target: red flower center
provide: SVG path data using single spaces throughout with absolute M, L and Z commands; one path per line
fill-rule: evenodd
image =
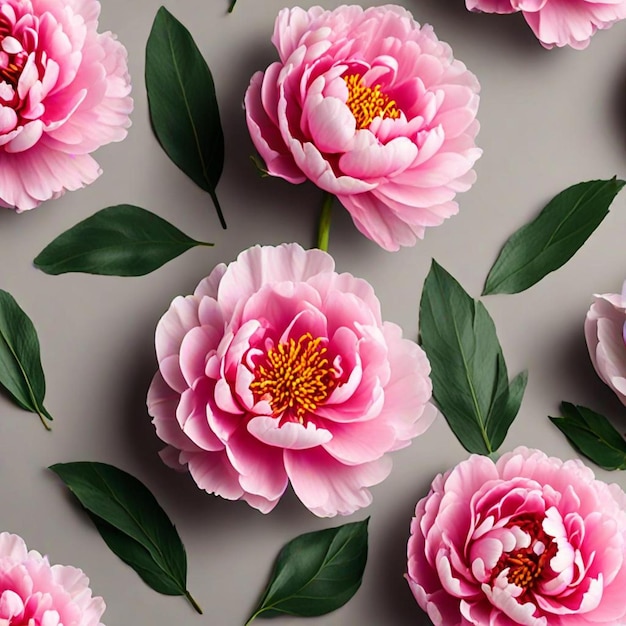
M 345 74 L 343 78 L 348 88 L 349 94 L 348 99 L 346 103 L 355 117 L 357 129 L 366 129 L 376 117 L 397 119 L 400 115 L 400 110 L 396 107 L 396 102 L 381 90 L 381 85 L 376 85 L 373 87 L 369 87 L 364 84 L 361 75 L 357 74 Z
M 324 403 L 337 383 L 337 373 L 328 359 L 328 349 L 321 344 L 326 340 L 320 337 L 314 339 L 310 333 L 306 333 L 297 340 L 291 338 L 285 343 L 279 343 L 268 351 L 264 362 L 256 367 L 254 381 L 249 385 L 257 400 L 269 401 L 274 417 L 280 417 L 289 408 L 300 423 L 304 423 L 304 416 L 308 413 L 314 412 L 320 404 Z
M 501 557 L 490 575 L 492 584 L 503 570 L 508 569 L 506 576 L 509 583 L 520 587 L 524 593 L 517 599 L 523 598 L 526 593 L 531 591 L 557 551 L 557 545 L 550 536 L 546 534 L 542 527 L 541 522 L 535 519 L 518 520 L 513 524 L 530 535 L 531 541 L 528 547 L 505 553 Z

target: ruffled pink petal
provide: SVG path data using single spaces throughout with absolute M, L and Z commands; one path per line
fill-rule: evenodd
M 243 489 L 248 493 L 259 496 L 271 501 L 276 501 L 284 492 L 288 484 L 288 480 L 283 463 L 283 449 L 272 446 L 262 445 L 259 441 L 250 435 L 245 428 L 239 428 L 228 441 L 227 451 L 228 457 L 233 467 L 239 474 L 239 482 Z
M 229 500 L 236 500 L 242 498 L 244 491 L 239 482 L 239 475 L 230 462 L 225 451 L 209 453 L 190 454 L 188 462 L 189 470 L 194 480 L 199 487 L 209 493 L 213 493 Z
M 267 283 L 294 281 L 306 281 L 317 274 L 334 271 L 334 262 L 331 256 L 320 250 L 306 251 L 296 244 L 283 244 L 275 248 L 255 246 L 241 253 L 235 262 L 230 264 L 220 283 L 218 296 L 225 318 L 233 312 L 240 301 L 244 301 Z
M 511 0 L 466 0 L 466 5 L 469 10 L 474 11 L 480 11 L 488 13 L 498 13 L 502 14 L 513 13 L 519 9 L 514 8 Z
M 425 230 L 419 227 L 412 227 L 396 215 L 385 205 L 369 194 L 361 194 L 359 195 L 337 195 L 339 200 L 349 212 L 358 230 L 383 248 L 389 251 L 396 251 L 402 246 L 409 246 L 414 244 L 417 238 L 422 238 Z
M 367 487 L 377 484 L 386 478 L 391 470 L 391 459 L 384 457 L 377 461 L 354 466 L 347 466 L 335 460 L 323 450 L 315 449 L 306 451 L 294 451 L 286 450 L 284 454 L 285 468 L 297 497 L 313 512 L 320 517 L 327 517 L 339 514 L 347 515 L 370 504 L 372 497 Z
M 333 433 L 322 428 L 318 428 L 310 421 L 306 426 L 300 423 L 288 422 L 280 425 L 276 418 L 267 416 L 257 416 L 249 421 L 247 425 L 248 432 L 264 444 L 280 448 L 299 450 L 317 447 L 325 444 L 336 437 L 336 430 L 333 426 Z

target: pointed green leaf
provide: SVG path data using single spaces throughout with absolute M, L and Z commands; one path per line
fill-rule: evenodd
M 518 293 L 532 286 L 548 274 L 564 265 L 586 241 L 608 213 L 610 205 L 626 182 L 614 178 L 609 180 L 597 180 L 580 183 L 570 187 L 553 198 L 535 219 L 515 232 L 504 245 L 486 280 L 483 295 L 499 293 Z
M 0 290 L 0 383 L 20 407 L 38 415 L 46 429 L 50 428 L 45 421 L 53 419 L 44 406 L 46 387 L 44 374 L 40 358 L 40 346 L 37 334 L 32 321 L 8 292 Z
M 233 13 L 232 12 L 236 4 L 237 0 L 231 0 L 231 2 L 228 11 L 229 13 Z
M 118 205 L 103 209 L 63 233 L 50 243 L 34 260 L 34 264 L 45 273 L 56 275 L 69 272 L 80 272 L 104 275 L 127 276 L 141 276 L 150 272 L 195 246 L 208 246 L 213 245 L 192 239 L 162 218 L 149 211 L 133 205 Z
M 116 555 L 137 572 L 140 577 L 153 589 L 161 594 L 177 596 L 181 594 L 180 584 L 169 571 L 164 571 L 151 556 L 150 552 L 139 543 L 124 533 L 95 515 L 88 513 L 89 516 L 107 545 Z
M 286 614 L 305 617 L 324 615 L 342 606 L 354 595 L 360 586 L 366 563 L 368 542 L 367 520 L 301 535 L 286 544 L 280 552 L 272 573 L 270 582 L 260 602 L 247 623 L 251 623 L 257 617 L 274 617 Z
M 626 469 L 626 441 L 605 417 L 585 407 L 563 402 L 561 406 L 562 417 L 553 417 L 549 418 L 567 438 L 575 449 L 601 467 L 608 470 Z
M 486 420 L 488 433 L 494 450 L 498 450 L 504 441 L 509 428 L 519 411 L 525 390 L 528 378 L 528 372 L 524 371 L 517 375 L 509 384 L 507 380 L 506 368 L 503 356 L 499 355 L 504 366 L 503 375 L 499 382 L 501 386 L 492 404 Z
M 507 369 L 492 319 L 482 303 L 474 301 L 451 275 L 434 260 L 424 284 L 420 306 L 420 338 L 432 368 L 433 395 L 452 430 L 464 447 L 470 452 L 489 455 L 498 449 L 518 411 L 525 386 L 526 376 L 522 373 L 509 385 Z
M 224 158 L 224 140 L 213 79 L 209 68 L 188 30 L 162 6 L 157 13 L 146 45 L 145 77 L 151 123 L 157 139 L 171 160 L 200 187 L 209 193 L 214 202 L 222 227 L 226 226 L 216 193 L 216 188 L 222 173 Z
M 57 463 L 49 468 L 59 476 L 87 511 L 109 548 L 136 571 L 148 585 L 160 593 L 186 596 L 197 610 L 201 611 L 186 589 L 187 563 L 185 549 L 175 528 L 167 515 L 147 488 L 133 476 L 108 464 L 92 462 Z

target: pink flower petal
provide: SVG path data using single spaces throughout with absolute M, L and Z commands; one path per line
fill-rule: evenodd
M 315 449 L 306 451 L 285 451 L 285 467 L 295 493 L 306 506 L 317 515 L 323 517 L 333 516 L 338 514 L 349 515 L 358 509 L 369 505 L 372 498 L 367 487 L 377 484 L 386 478 L 391 470 L 391 460 L 386 457 L 374 462 L 351 466 L 345 465 L 335 460 L 322 450 Z
M 258 416 L 248 422 L 247 428 L 251 435 L 267 445 L 281 448 L 297 450 L 312 448 L 325 444 L 335 437 L 329 430 L 318 428 L 310 421 L 306 426 L 299 423 L 289 422 L 279 425 L 276 418 L 265 416 Z

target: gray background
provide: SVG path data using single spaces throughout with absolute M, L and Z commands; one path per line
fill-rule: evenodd
M 105 173 L 94 185 L 22 215 L 0 211 L 0 287 L 12 293 L 38 327 L 48 385 L 47 406 L 55 418 L 53 433 L 46 432 L 36 419 L 0 396 L 0 528 L 22 534 L 29 546 L 48 554 L 52 562 L 78 565 L 90 576 L 95 594 L 104 596 L 108 606 L 103 620 L 108 626 L 208 624 L 242 626 L 263 589 L 277 551 L 288 540 L 301 533 L 371 516 L 369 561 L 362 588 L 348 604 L 333 614 L 307 622 L 312 625 L 427 625 L 403 578 L 408 527 L 416 501 L 426 493 L 433 476 L 467 457 L 440 415 L 432 429 L 394 457 L 394 469 L 388 480 L 373 489 L 374 505 L 346 519 L 321 520 L 311 515 L 290 492 L 267 517 L 241 502 L 228 502 L 199 491 L 189 477 L 166 468 L 156 454 L 160 446 L 145 410 L 145 393 L 156 366 L 153 345 L 155 324 L 176 294 L 188 294 L 216 263 L 230 261 L 251 244 L 293 241 L 312 246 L 321 192 L 311 185 L 292 186 L 279 179 L 260 179 L 247 159 L 252 150 L 240 104 L 251 74 L 276 59 L 270 40 L 274 19 L 286 0 L 240 0 L 233 14 L 226 16 L 227 0 L 187 0 L 166 5 L 189 28 L 214 73 L 226 139 L 226 167 L 218 190 L 229 227 L 222 232 L 208 196 L 183 175 L 161 151 L 150 130 L 143 79 L 145 42 L 160 2 L 153 0 L 103 0 L 101 30 L 112 29 L 128 48 L 135 106 L 128 140 L 105 147 L 95 154 Z M 582 180 L 626 174 L 626 22 L 596 35 L 587 51 L 543 50 L 520 16 L 472 15 L 465 10 L 463 0 L 403 0 L 419 22 L 429 22 L 482 82 L 479 144 L 484 150 L 475 187 L 460 197 L 461 212 L 412 248 L 389 254 L 357 233 L 346 212 L 336 205 L 330 248 L 339 268 L 370 280 L 382 302 L 384 317 L 401 325 L 409 338 L 417 337 L 419 292 L 433 256 L 476 297 L 503 241 L 560 190 Z M 606 412 L 623 430 L 626 410 L 593 373 L 584 343 L 582 324 L 593 293 L 618 292 L 626 275 L 626 196 L 623 192 L 594 236 L 566 266 L 521 295 L 488 297 L 483 300 L 495 320 L 511 375 L 527 367 L 531 375 L 523 405 L 502 449 L 524 444 L 566 459 L 576 454 L 547 419 L 564 399 Z M 179 529 L 189 555 L 189 588 L 206 612 L 197 617 L 183 599 L 157 595 L 112 554 L 46 466 L 77 459 L 109 462 L 136 475 L 151 489 Z M 196 238 L 216 242 L 215 249 L 194 249 L 147 277 L 124 279 L 82 275 L 48 276 L 33 268 L 32 259 L 52 238 L 102 207 L 132 202 L 160 214 Z M 594 470 L 600 478 L 626 486 L 626 475 Z M 274 623 L 294 626 L 302 621 L 284 617 Z M 326 9 L 340 5 L 336 0 L 324 0 Z

